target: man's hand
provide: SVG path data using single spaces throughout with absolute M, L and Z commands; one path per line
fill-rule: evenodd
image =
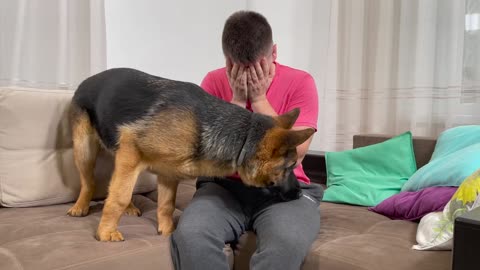
M 268 66 L 266 58 L 262 58 L 260 61 L 250 65 L 246 71 L 247 73 L 247 78 L 248 98 L 252 104 L 259 102 L 263 102 L 267 100 L 266 97 L 266 93 L 274 77 L 275 73 L 275 66 L 274 62 L 269 65 Z
M 232 62 L 228 57 L 226 63 L 226 68 L 228 80 L 233 93 L 233 96 L 231 102 L 232 103 L 245 108 L 248 97 L 247 86 L 247 75 L 246 68 L 242 65 L 237 64 Z

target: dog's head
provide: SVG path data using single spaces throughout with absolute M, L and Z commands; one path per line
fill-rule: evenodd
M 244 161 L 243 166 L 238 168 L 238 172 L 244 183 L 251 186 L 260 187 L 277 186 L 282 185 L 294 168 L 298 159 L 296 147 L 304 142 L 312 136 L 314 129 L 296 130 L 291 129 L 299 114 L 299 109 L 295 109 L 287 113 L 274 118 L 275 126 L 268 130 L 263 138 L 257 146 L 255 154 Z

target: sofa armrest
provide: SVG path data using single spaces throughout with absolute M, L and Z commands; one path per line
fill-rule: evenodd
M 317 151 L 311 150 L 307 152 L 307 153 L 302 162 L 303 169 L 312 182 L 324 185 L 325 187 L 327 176 L 326 169 L 325 154 L 321 151 Z
M 433 137 L 415 136 L 413 138 L 413 145 L 417 167 L 420 168 L 429 162 L 434 150 L 436 143 L 436 138 Z M 353 148 L 356 148 L 366 146 L 373 144 L 380 143 L 384 141 L 393 137 L 393 135 L 381 134 L 361 134 L 353 136 Z
M 452 266 L 452 270 L 475 269 L 478 264 L 478 243 L 480 243 L 480 207 L 478 207 L 473 210 L 466 213 L 460 216 L 455 219 L 454 232 L 453 253 Z

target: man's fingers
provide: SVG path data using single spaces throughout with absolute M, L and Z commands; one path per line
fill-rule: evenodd
M 236 75 L 236 80 L 238 80 L 242 79 L 243 75 L 244 77 L 245 69 L 243 65 L 239 67 L 237 72 Z M 235 65 L 239 66 L 236 64 L 234 64 L 235 67 Z
M 240 81 L 242 85 L 248 84 L 247 83 L 247 76 L 248 76 L 247 72 L 243 72 L 240 78 Z
M 249 75 L 251 76 L 252 80 L 252 82 L 256 82 L 254 83 L 258 82 L 259 78 L 260 79 L 257 75 L 256 70 L 256 68 L 252 66 L 250 66 L 249 71 Z
M 236 80 L 238 75 L 239 67 L 237 64 L 233 63 L 230 75 L 232 79 Z
M 247 84 L 249 85 L 253 85 L 251 70 L 250 68 L 248 71 L 249 72 L 245 72 L 247 75 Z
M 266 74 L 267 69 L 265 65 L 265 69 L 263 69 L 261 64 L 258 62 L 257 61 L 254 65 L 254 71 L 256 72 L 256 76 L 260 81 L 264 79 L 264 73 Z M 263 62 L 263 58 L 262 60 L 259 62 Z

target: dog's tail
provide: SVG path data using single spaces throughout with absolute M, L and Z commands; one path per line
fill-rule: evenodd
M 90 201 L 92 197 L 95 183 L 93 179 L 95 163 L 100 146 L 100 142 L 97 134 L 90 120 L 90 118 L 86 110 L 77 105 L 75 101 L 72 101 L 70 108 L 69 116 L 71 127 L 73 144 L 73 148 L 75 164 L 80 175 L 82 190 L 79 198 L 83 201 Z

